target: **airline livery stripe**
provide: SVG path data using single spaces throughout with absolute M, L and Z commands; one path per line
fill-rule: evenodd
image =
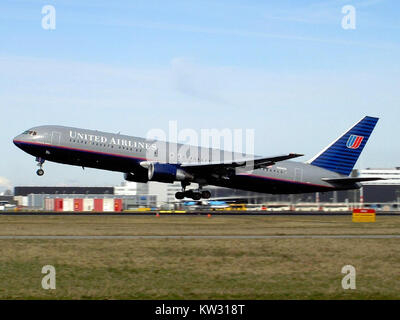
M 149 159 L 138 157 L 130 156 L 118 154 L 108 153 L 96 151 L 68 147 L 62 146 L 57 146 L 48 144 L 32 142 L 17 141 L 14 142 L 27 145 L 32 145 L 44 147 L 63 149 L 67 150 L 83 152 L 95 154 L 99 154 L 104 155 L 132 159 L 145 160 Z M 309 183 L 290 180 L 280 179 L 271 177 L 263 176 L 252 174 L 238 174 L 242 176 L 247 176 L 264 179 L 296 184 L 306 185 L 310 186 L 323 187 L 330 189 L 334 189 L 332 186 L 324 185 L 313 184 Z
M 27 145 L 35 145 L 45 147 L 62 149 L 76 151 L 85 152 L 94 154 L 98 154 L 112 156 L 128 158 L 142 160 L 150 160 L 146 158 L 132 156 L 120 154 L 102 152 L 98 151 L 94 151 L 85 149 L 74 148 L 62 146 L 58 146 L 54 145 L 41 143 L 31 142 L 17 141 L 17 140 L 14 142 Z

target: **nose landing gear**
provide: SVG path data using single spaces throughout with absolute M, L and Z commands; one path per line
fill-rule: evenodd
M 42 169 L 43 165 L 43 164 L 45 161 L 44 159 L 40 158 L 36 158 L 37 163 L 38 162 L 37 166 L 38 164 L 39 168 L 36 172 L 37 175 L 39 176 L 43 176 L 44 174 L 44 170 Z

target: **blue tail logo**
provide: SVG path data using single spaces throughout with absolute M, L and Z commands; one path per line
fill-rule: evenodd
M 348 140 L 346 145 L 347 145 L 348 148 L 353 149 L 358 149 L 360 146 L 364 138 L 363 136 L 351 135 Z
M 366 116 L 336 140 L 310 160 L 307 163 L 347 176 L 350 174 L 367 142 L 379 119 L 378 118 Z

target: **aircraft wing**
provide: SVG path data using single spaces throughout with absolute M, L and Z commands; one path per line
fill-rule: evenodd
M 289 153 L 291 154 L 282 155 L 271 157 L 246 158 L 233 160 L 229 162 L 222 162 L 200 163 L 182 163 L 181 168 L 187 169 L 190 171 L 212 171 L 227 170 L 239 167 L 250 167 L 251 169 L 255 169 L 272 165 L 278 162 L 299 157 L 303 156 L 303 154 Z
M 348 177 L 344 178 L 322 178 L 322 180 L 328 182 L 336 184 L 351 184 L 359 182 L 377 181 L 380 180 L 386 180 L 386 179 L 378 177 Z

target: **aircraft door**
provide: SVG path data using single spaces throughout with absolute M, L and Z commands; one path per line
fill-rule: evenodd
M 61 133 L 59 132 L 54 132 L 53 130 L 51 137 L 51 144 L 54 145 L 60 145 L 61 143 Z
M 175 144 L 170 143 L 166 149 L 168 150 L 168 154 L 167 152 L 166 157 L 168 163 L 177 163 L 178 157 L 178 146 Z
M 299 168 L 295 168 L 295 172 L 294 179 L 295 181 L 302 182 L 303 178 L 303 169 Z
M 51 144 L 51 137 L 52 133 L 51 132 L 47 132 L 47 131 L 43 133 L 42 143 L 43 141 L 43 143 L 48 145 Z

